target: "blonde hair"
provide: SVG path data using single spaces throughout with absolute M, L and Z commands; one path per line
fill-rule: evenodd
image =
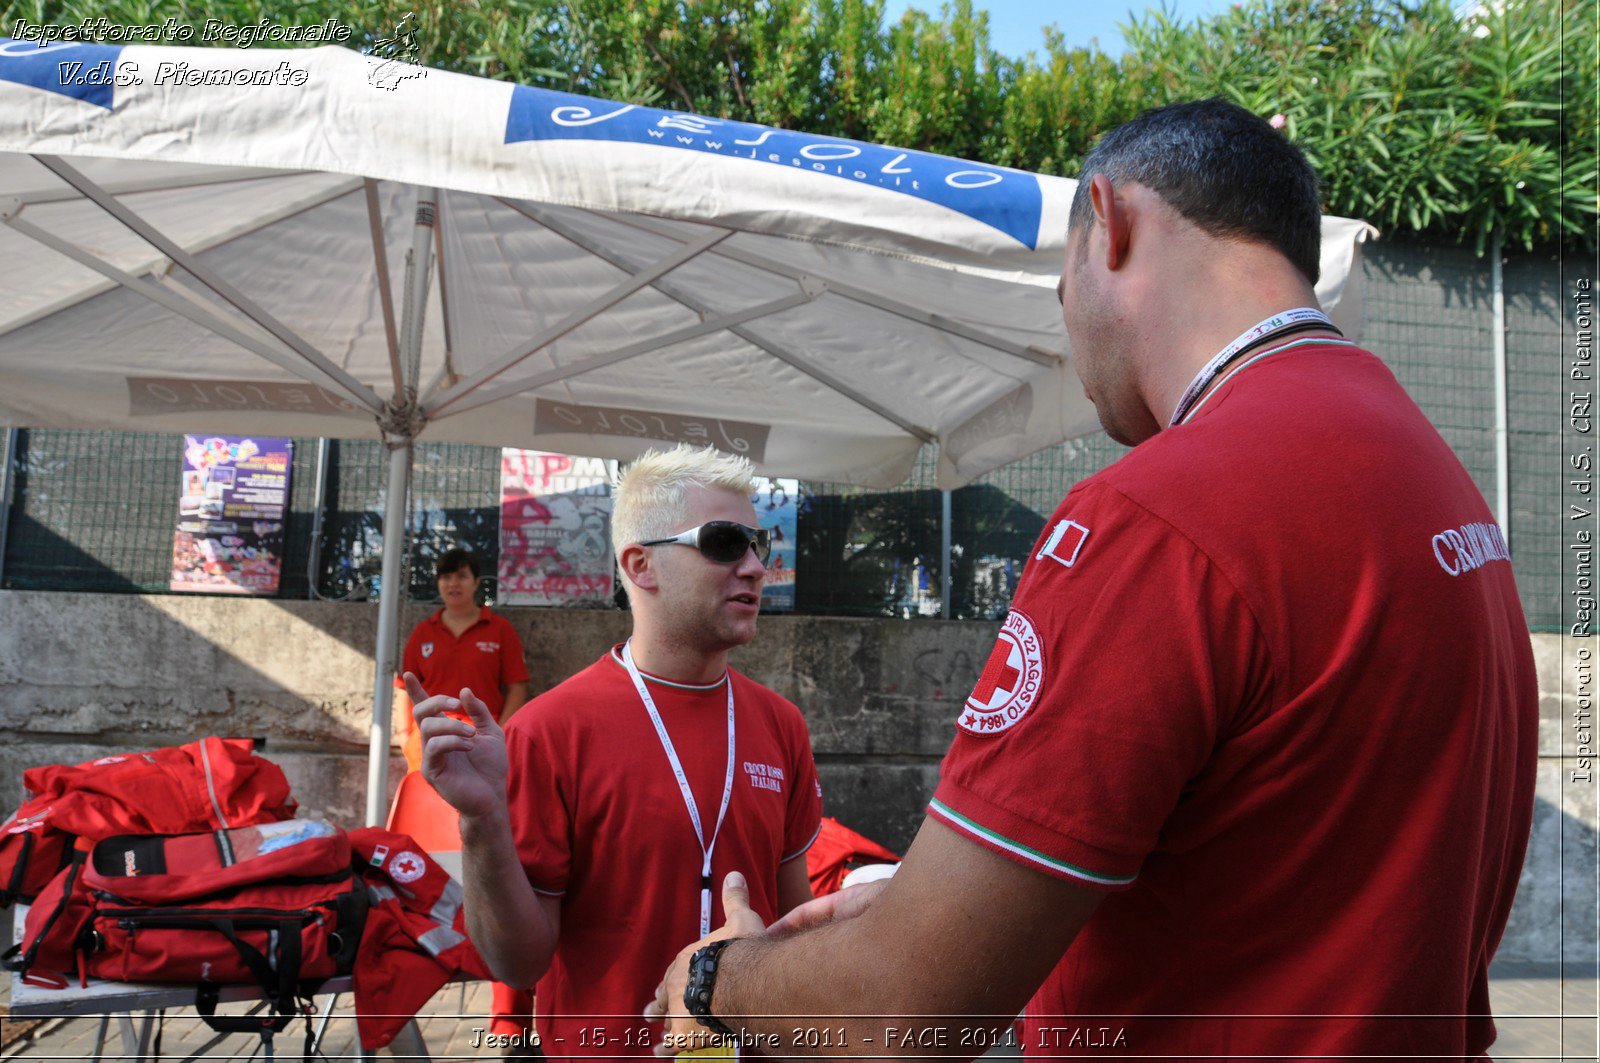
M 681 443 L 672 449 L 648 451 L 622 470 L 615 485 L 612 518 L 613 549 L 618 559 L 626 546 L 651 539 L 668 537 L 686 529 L 679 526 L 688 518 L 687 490 L 694 487 L 719 489 L 748 497 L 754 491 L 754 467 L 747 458 L 719 453 L 715 448 Z

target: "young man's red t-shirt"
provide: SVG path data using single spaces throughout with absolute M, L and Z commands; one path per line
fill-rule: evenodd
M 978 686 L 964 709 L 930 812 L 948 826 L 1020 863 L 1109 893 L 1029 1006 L 1024 1050 L 1036 1056 L 1114 1051 L 1175 1057 L 1479 1055 L 1493 1041 L 1486 972 L 1509 913 L 1531 824 L 1538 698 L 1530 642 L 1502 536 L 1471 477 L 1380 360 L 1345 343 L 1286 344 L 1232 376 L 1185 424 L 1161 433 L 1073 489 L 1046 525 Z
M 658 1027 L 645 1023 L 640 1015 L 677 952 L 700 937 L 701 849 L 666 753 L 616 648 L 588 668 L 535 699 L 514 716 L 505 730 L 510 763 L 508 795 L 514 838 L 530 883 L 541 893 L 561 897 L 560 935 L 552 966 L 536 987 L 538 1030 L 547 1056 L 648 1055 Z M 723 923 L 719 886 L 729 871 L 740 870 L 749 882 L 751 905 L 768 923 L 776 916 L 779 865 L 803 857 L 820 827 L 821 795 L 804 720 L 795 705 L 730 668 L 735 704 L 735 757 L 732 795 L 713 853 L 713 929 Z M 727 689 L 724 680 L 700 688 L 673 684 L 645 674 L 645 681 L 682 764 L 709 841 L 721 803 L 727 769 Z
M 470 687 L 495 717 L 499 718 L 504 707 L 503 687 L 529 680 L 521 642 L 510 622 L 487 607 L 480 607 L 480 616 L 458 636 L 451 633 L 443 621 L 443 609 L 439 610 L 418 624 L 409 637 L 402 658 L 402 670 L 415 673 L 427 694 L 457 696 L 462 688 Z

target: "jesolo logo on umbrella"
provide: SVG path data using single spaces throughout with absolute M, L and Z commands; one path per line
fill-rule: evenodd
M 506 144 L 565 140 L 608 141 L 706 153 L 884 190 L 934 203 L 998 230 L 1029 249 L 1037 248 L 1044 196 L 1038 175 L 930 153 L 605 100 L 534 87 L 513 85 L 505 132 Z
M 116 67 L 123 47 L 71 42 L 41 43 L 0 38 L 0 81 L 7 81 L 67 96 L 110 110 L 113 103 Z
M 1044 680 L 1044 662 L 1042 648 L 1033 620 L 1021 611 L 1013 609 L 1008 615 L 997 637 L 996 642 L 975 687 L 958 718 L 958 725 L 970 734 L 984 736 L 1002 733 L 1021 721 L 1036 701 Z

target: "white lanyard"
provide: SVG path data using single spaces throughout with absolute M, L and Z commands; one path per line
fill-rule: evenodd
M 1192 419 L 1205 404 L 1222 389 L 1224 385 L 1236 375 L 1257 362 L 1282 352 L 1306 346 L 1333 346 L 1356 347 L 1355 343 L 1349 340 L 1318 337 L 1290 340 L 1280 345 L 1262 350 L 1236 365 L 1219 379 L 1217 386 L 1198 400 L 1185 414 L 1184 421 Z
M 1269 316 L 1241 334 L 1200 369 L 1179 401 L 1169 422 L 1169 427 L 1176 426 L 1193 403 L 1228 362 L 1242 351 L 1287 328 L 1312 323 L 1333 328 L 1333 322 L 1321 310 L 1311 307 L 1302 307 Z
M 669 761 L 691 820 L 703 857 L 700 880 L 700 937 L 710 934 L 711 927 L 712 893 L 712 862 L 714 846 L 730 802 L 735 770 L 735 719 L 731 677 L 725 673 L 724 680 L 727 686 L 727 762 L 725 783 L 717 819 L 709 844 L 705 838 L 701 818 L 692 791 L 672 742 L 640 672 L 633 660 L 630 641 L 623 646 L 622 660 L 649 715 Z

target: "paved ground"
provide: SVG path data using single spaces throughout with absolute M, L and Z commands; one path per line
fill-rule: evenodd
M 1600 1018 L 1600 984 L 1592 967 L 1576 976 L 1570 966 L 1564 979 L 1555 964 L 1527 968 L 1505 967 L 1491 971 L 1491 1002 L 1500 1036 L 1492 1051 L 1496 1060 L 1596 1060 L 1600 1055 Z
M 1492 1053 L 1497 1061 L 1595 1060 L 1600 1053 L 1596 1018 L 1600 984 L 1594 977 L 1574 977 L 1570 967 L 1564 981 L 1554 967 L 1498 968 L 1490 987 L 1500 1038 Z M 487 985 L 447 986 L 427 1006 L 418 1025 L 426 1047 L 435 1059 L 468 1059 L 499 1054 L 498 1050 L 471 1047 L 475 1031 L 487 1027 L 483 1016 L 490 1002 Z M 3 1059 L 90 1059 L 101 1023 L 98 1018 L 50 1019 L 25 1030 L 7 1021 Z M 190 1012 L 167 1014 L 162 1028 L 161 1057 L 166 1060 L 249 1058 L 258 1048 L 257 1038 L 237 1034 L 218 1039 Z M 328 1028 L 322 1052 L 331 1059 L 356 1056 L 355 1025 L 349 1015 L 350 999 L 346 996 L 339 999 L 340 1010 Z M 282 1057 L 298 1058 L 304 1033 L 298 1024 L 277 1038 L 276 1051 Z M 117 1020 L 110 1021 L 105 1058 L 124 1058 Z M 403 1058 L 419 1054 L 425 1046 L 398 1043 L 379 1055 Z M 9 998 L 9 981 L 0 992 L 0 1009 Z

